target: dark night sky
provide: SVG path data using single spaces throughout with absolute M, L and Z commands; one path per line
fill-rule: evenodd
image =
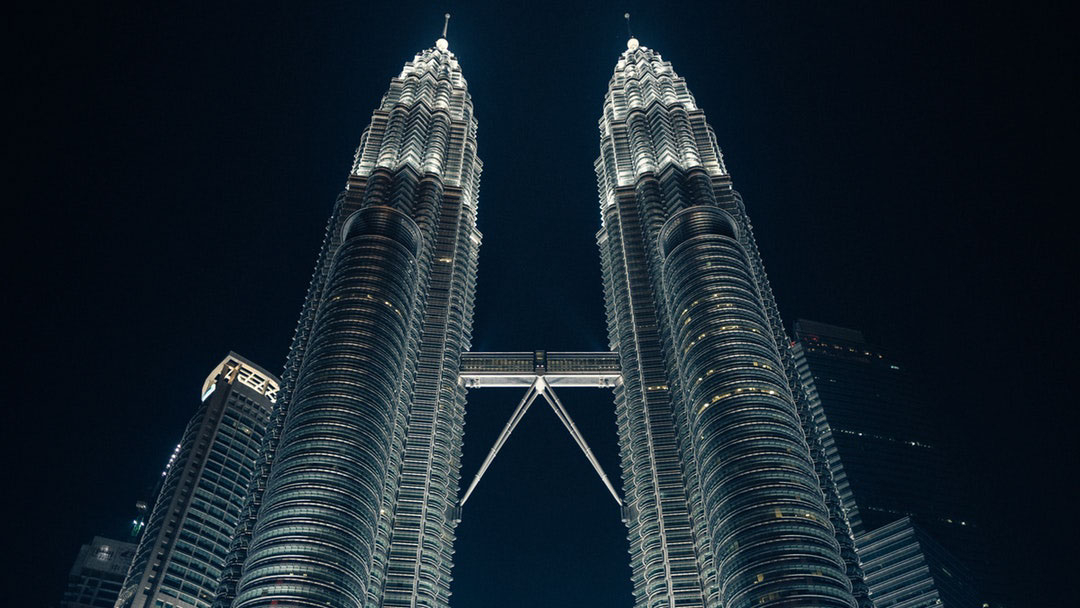
M 674 63 L 710 119 L 749 211 L 785 319 L 808 318 L 861 329 L 921 371 L 945 432 L 967 466 L 974 517 L 1027 592 L 1027 606 L 1055 606 L 1070 559 L 1061 559 L 1075 532 L 1076 438 L 1077 244 L 1065 211 L 1076 199 L 1065 178 L 1075 174 L 1076 30 L 1060 3 L 740 2 L 623 3 L 605 6 L 489 3 L 451 5 L 451 49 L 460 58 L 476 107 L 483 172 L 479 222 L 483 235 L 473 350 L 592 350 L 606 347 L 595 233 L 599 224 L 594 173 L 602 95 L 626 38 L 621 13 L 631 10 L 638 39 Z M 392 75 L 439 34 L 445 3 L 273 2 L 163 7 L 153 3 L 35 3 L 14 15 L 7 59 L 11 172 L 4 240 L 10 327 L 5 436 L 8 520 L 5 604 L 39 607 L 55 603 L 79 544 L 123 527 L 142 488 L 157 476 L 195 407 L 204 376 L 231 348 L 274 371 L 283 363 L 332 200 L 344 183 L 355 146 Z M 453 592 L 458 606 L 630 605 L 625 533 L 614 504 L 550 411 L 537 403 L 468 503 L 460 529 Z M 463 482 L 469 481 L 520 395 L 491 390 L 472 393 L 467 425 Z M 565 391 L 562 398 L 609 473 L 617 479 L 613 407 L 604 391 Z

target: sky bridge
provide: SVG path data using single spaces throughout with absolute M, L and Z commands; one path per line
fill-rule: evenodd
M 502 447 L 537 397 L 543 397 L 575 441 L 620 507 L 623 502 L 555 392 L 554 387 L 585 388 L 613 388 L 621 382 L 621 370 L 618 354 L 613 352 L 550 352 L 539 350 L 530 352 L 506 352 L 466 353 L 462 355 L 459 380 L 466 388 L 524 388 L 526 391 L 459 503 L 457 510 L 464 505 Z

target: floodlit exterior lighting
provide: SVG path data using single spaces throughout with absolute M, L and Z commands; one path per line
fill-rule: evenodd
M 611 349 L 620 354 L 623 381 L 615 390 L 635 606 L 713 606 L 734 607 L 806 605 L 845 607 L 868 605 L 848 525 L 823 452 L 816 439 L 785 334 L 741 197 L 734 191 L 713 131 L 681 78 L 661 56 L 632 38 L 615 67 L 600 118 L 600 156 L 596 162 L 602 223 L 599 235 Z
M 283 376 L 282 398 L 257 473 L 257 481 L 242 518 L 215 606 L 253 608 L 277 604 L 291 606 L 445 606 L 449 602 L 454 534 L 459 518 L 457 509 L 466 388 L 458 382 L 460 356 L 469 346 L 480 234 L 475 222 L 481 162 L 476 155 L 476 119 L 460 66 L 444 37 L 437 45 L 416 55 L 392 82 L 361 139 L 345 190 L 336 202 Z
M 682 79 L 653 51 L 632 38 L 616 67 L 600 120 L 601 157 L 596 161 L 603 226 L 599 235 L 612 353 L 468 353 L 480 235 L 475 224 L 481 163 L 476 155 L 476 121 L 464 78 L 444 35 L 435 46 L 416 55 L 391 83 L 362 138 L 346 187 L 334 207 L 283 376 L 282 390 L 217 595 L 214 608 L 449 606 L 456 524 L 479 479 L 533 402 L 547 401 L 603 481 L 628 527 L 635 605 L 644 607 L 868 606 L 849 526 L 814 426 L 742 202 L 733 189 L 713 133 Z M 466 389 L 498 386 L 526 388 L 525 395 L 464 495 L 459 484 Z M 622 494 L 612 484 L 556 394 L 562 385 L 614 389 L 623 474 Z

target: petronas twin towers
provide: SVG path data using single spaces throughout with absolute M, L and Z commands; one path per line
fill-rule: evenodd
M 598 236 L 612 353 L 469 353 L 480 232 L 476 228 L 481 163 L 476 154 L 477 121 L 461 70 L 445 39 L 414 57 L 392 81 L 361 140 L 345 190 L 335 203 L 282 379 L 281 390 L 214 605 L 219 608 L 309 607 L 360 608 L 449 605 L 455 529 L 461 515 L 460 470 L 467 387 L 483 386 L 485 377 L 530 388 L 515 419 L 541 394 L 556 408 L 555 387 L 573 377 L 601 378 L 597 385 L 614 387 L 623 481 L 622 512 L 627 525 L 635 604 L 641 607 L 868 606 L 847 520 L 829 471 L 741 199 L 733 189 L 711 127 L 672 65 L 632 37 L 615 67 L 600 121 L 600 156 L 596 162 L 602 223 Z

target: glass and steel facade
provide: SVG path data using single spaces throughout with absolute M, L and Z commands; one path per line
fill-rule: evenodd
M 992 592 L 999 577 L 990 572 L 982 533 L 964 496 L 955 461 L 942 445 L 948 441 L 937 429 L 931 409 L 932 394 L 922 387 L 908 368 L 880 346 L 871 343 L 857 330 L 801 319 L 794 324 L 796 342 L 793 346 L 797 367 L 810 402 L 815 424 L 855 534 L 859 535 L 894 523 L 898 518 L 907 517 L 959 559 L 973 572 L 982 593 Z
M 956 485 L 948 459 L 933 432 L 926 395 L 912 378 L 907 368 L 878 346 L 868 343 L 859 331 L 801 319 L 794 324 L 797 343 L 794 348 L 800 372 L 809 391 L 821 434 L 829 436 L 829 449 L 835 476 L 843 479 L 844 497 L 856 534 L 889 523 L 904 515 L 911 514 L 949 536 L 966 533 L 973 520 L 963 512 L 962 499 L 945 489 Z M 927 492 L 927 483 L 937 488 L 935 492 Z
M 476 119 L 458 61 L 441 38 L 435 47 L 417 54 L 392 81 L 362 138 L 345 190 L 336 202 L 283 376 L 283 389 L 214 606 L 244 608 L 273 605 L 357 608 L 364 606 L 445 606 L 449 602 L 454 532 L 456 528 L 465 389 L 458 381 L 460 358 L 469 345 L 480 234 L 475 226 L 481 161 L 476 156 Z
M 660 55 L 631 39 L 615 68 L 600 120 L 601 157 L 596 161 L 602 222 L 599 234 L 610 343 L 621 359 L 623 381 L 615 393 L 635 601 L 637 606 L 843 606 L 868 605 L 850 529 L 812 422 L 742 200 L 733 188 L 713 133 L 682 79 Z
M 476 120 L 459 64 L 443 40 L 419 54 L 395 77 L 361 140 L 347 184 L 333 209 L 282 379 L 282 385 L 214 602 L 215 608 L 449 606 L 454 531 L 460 514 L 459 479 L 466 386 L 506 385 L 565 372 L 565 382 L 614 387 L 625 499 L 609 486 L 628 525 L 635 604 L 642 607 L 869 606 L 850 526 L 792 356 L 741 199 L 733 189 L 711 129 L 683 81 L 657 53 L 632 41 L 616 67 L 600 121 L 601 155 L 597 162 L 602 222 L 600 245 L 612 353 L 465 353 L 469 345 L 480 233 L 475 229 L 481 161 L 476 157 Z
M 979 600 L 967 569 L 948 552 L 912 522 L 910 518 L 905 517 L 856 537 L 866 579 L 875 608 L 973 608 L 987 605 Z
M 234 353 L 230 353 L 207 377 L 202 389 L 202 402 L 188 425 L 176 450 L 167 463 L 161 491 L 150 515 L 116 605 L 117 608 L 209 608 L 213 599 L 232 537 L 254 473 L 254 464 L 279 388 L 279 380 L 263 369 Z

